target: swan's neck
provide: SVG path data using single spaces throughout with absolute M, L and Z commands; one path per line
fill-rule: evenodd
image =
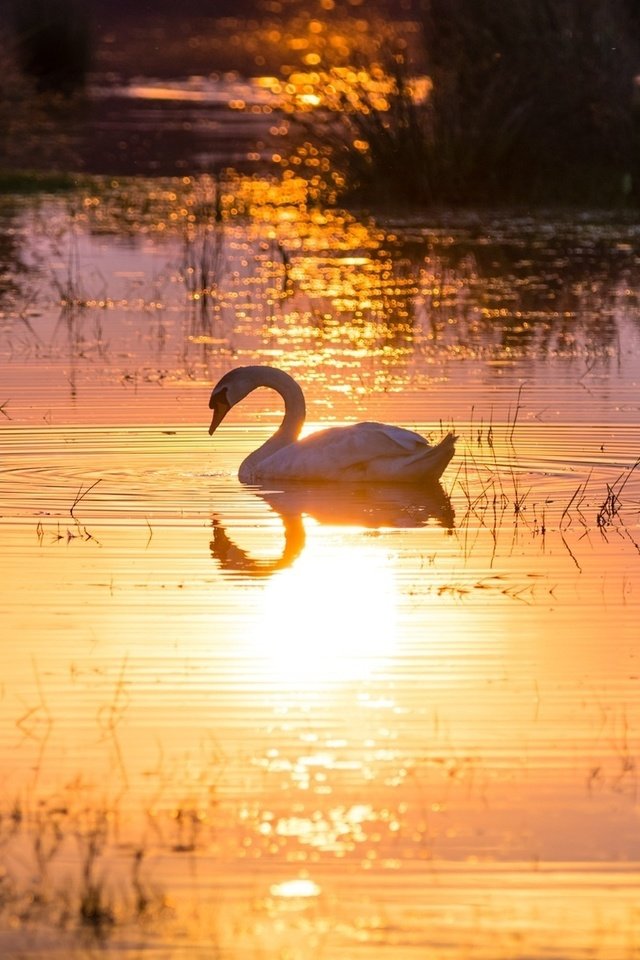
M 260 463 L 277 451 L 287 446 L 296 440 L 304 423 L 306 412 L 304 396 L 300 387 L 292 377 L 282 371 L 267 367 L 256 367 L 256 381 L 254 389 L 263 386 L 270 387 L 280 394 L 284 401 L 285 409 L 284 417 L 279 428 L 267 441 L 244 460 L 239 469 L 239 479 L 243 482 L 253 482 L 256 470 Z

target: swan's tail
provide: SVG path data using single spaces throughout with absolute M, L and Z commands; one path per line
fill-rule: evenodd
M 407 478 L 414 482 L 432 483 L 438 481 L 453 457 L 455 452 L 455 442 L 457 438 L 451 431 L 438 443 L 417 456 L 407 470 Z

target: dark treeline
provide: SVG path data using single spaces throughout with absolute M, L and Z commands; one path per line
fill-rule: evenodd
M 395 77 L 395 92 L 381 111 L 372 99 L 365 114 L 344 112 L 342 136 L 328 125 L 334 154 L 341 159 L 346 191 L 359 201 L 407 202 L 415 205 L 496 203 L 637 204 L 640 199 L 640 35 L 640 2 L 634 0 L 477 0 L 422 0 L 417 9 L 423 40 L 424 67 L 434 85 L 424 103 L 414 103 L 410 83 L 412 68 L 396 49 L 379 51 L 388 72 Z M 367 151 L 352 149 L 353 142 L 368 144 Z
M 104 35 L 114 31 L 120 36 L 134 25 L 141 30 L 152 28 L 156 23 L 176 24 L 176 28 L 193 19 L 234 17 L 240 19 L 264 15 L 269 0 L 180 0 L 180 4 L 172 0 L 4 0 L 0 5 L 0 27 L 5 27 L 15 46 L 18 63 L 28 76 L 33 77 L 39 90 L 57 90 L 67 94 L 81 87 L 94 64 L 96 51 Z
M 498 0 L 429 0 L 422 13 L 429 72 L 435 84 L 429 107 L 432 139 L 447 194 L 463 200 L 479 192 L 488 198 L 536 194 L 622 197 L 634 191 L 638 160 L 640 110 L 635 77 L 640 68 L 639 4 L 631 0 L 522 0 L 506 4 Z
M 80 0 L 12 0 L 7 9 L 6 24 L 15 47 L 18 63 L 27 75 L 33 77 L 39 90 L 58 90 L 68 94 L 83 84 L 91 63 L 93 47 L 92 18 Z
M 265 5 L 258 0 L 182 0 L 178 3 L 174 0 L 92 0 L 84 5 L 90 12 L 93 18 L 101 24 L 106 24 L 125 18 L 143 18 L 151 21 L 158 16 L 171 16 L 176 19 L 195 16 L 213 18 L 233 16 L 241 18 L 261 15 Z
M 377 52 L 353 50 L 354 57 L 378 59 L 395 82 L 395 89 L 381 106 L 379 97 L 363 88 L 358 99 L 367 109 L 353 111 L 346 96 L 342 113 L 314 114 L 310 121 L 340 169 L 342 192 L 360 201 L 419 204 L 536 203 L 636 204 L 640 196 L 640 0 L 397 0 L 337 0 L 328 18 L 350 14 L 355 18 L 394 11 L 392 29 L 398 31 L 400 19 L 411 17 L 417 29 L 410 62 L 407 45 L 389 43 L 389 33 Z M 18 63 L 39 89 L 68 93 L 82 87 L 103 38 L 112 33 L 111 46 L 102 45 L 102 70 L 149 69 L 172 76 L 218 68 L 215 57 L 226 56 L 222 69 L 229 69 L 229 57 L 237 70 L 251 69 L 253 54 L 227 42 L 223 33 L 201 23 L 226 17 L 280 19 L 284 35 L 295 14 L 298 30 L 305 18 L 320 17 L 327 4 L 321 0 L 180 0 L 58 0 L 5 0 L 4 9 L 13 34 Z M 428 98 L 415 99 L 411 81 L 416 72 L 426 72 L 434 83 Z M 285 46 L 270 53 L 291 57 Z M 164 33 L 150 35 L 161 19 Z

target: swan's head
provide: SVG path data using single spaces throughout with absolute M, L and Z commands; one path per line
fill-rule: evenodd
M 238 367 L 226 373 L 215 386 L 211 395 L 209 405 L 213 412 L 209 433 L 213 434 L 231 408 L 258 387 L 267 387 L 276 391 L 284 398 L 286 411 L 290 412 L 292 408 L 295 414 L 297 431 L 304 420 L 304 398 L 300 388 L 289 374 L 276 368 L 264 365 L 248 365 L 242 367 Z
M 255 379 L 251 372 L 253 368 L 249 367 L 238 367 L 225 374 L 215 386 L 210 397 L 209 406 L 213 412 L 212 420 L 209 429 L 209 435 L 213 434 L 231 408 L 240 401 L 257 386 Z

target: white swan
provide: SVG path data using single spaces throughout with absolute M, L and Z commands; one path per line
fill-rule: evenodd
M 284 419 L 275 434 L 241 463 L 238 475 L 241 482 L 248 483 L 277 480 L 402 482 L 428 484 L 438 480 L 454 454 L 455 436 L 449 432 L 437 446 L 432 446 L 419 434 L 399 427 L 373 422 L 363 422 L 348 426 L 328 428 L 297 440 L 305 418 L 305 402 L 302 390 L 293 378 L 281 370 L 267 366 L 253 365 L 233 369 L 223 376 L 212 391 L 209 405 L 213 412 L 209 433 L 213 434 L 230 409 L 255 389 L 262 386 L 270 387 L 281 395 L 285 404 Z

